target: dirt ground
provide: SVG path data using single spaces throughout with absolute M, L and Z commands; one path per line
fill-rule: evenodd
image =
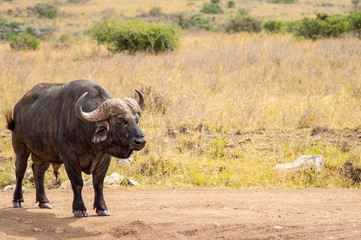
M 71 211 L 72 190 L 48 190 L 47 194 L 54 209 L 39 209 L 35 203 L 35 190 L 24 190 L 25 207 L 21 209 L 12 209 L 12 191 L 0 191 L 0 239 L 135 239 L 361 239 L 361 190 L 355 189 L 294 189 L 290 190 L 272 189 L 256 190 L 252 189 L 240 190 L 186 189 L 162 190 L 140 190 L 117 189 L 105 191 L 105 196 L 108 207 L 112 215 L 108 217 L 98 217 L 92 209 L 93 195 L 93 190 L 84 190 L 83 198 L 88 209 L 89 217 L 81 219 L 74 218 Z

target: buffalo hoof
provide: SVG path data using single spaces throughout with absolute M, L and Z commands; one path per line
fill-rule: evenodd
M 96 210 L 97 215 L 100 216 L 110 216 L 110 212 L 107 210 Z
M 74 211 L 73 214 L 74 212 L 74 217 L 78 218 L 87 217 L 88 217 L 88 215 L 86 211 Z
M 39 206 L 40 208 L 51 209 L 52 209 L 52 206 L 48 203 L 40 203 Z
M 16 208 L 23 208 L 24 206 L 24 202 L 13 202 L 13 207 Z

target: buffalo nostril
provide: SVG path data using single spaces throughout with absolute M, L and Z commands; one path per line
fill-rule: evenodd
M 146 141 L 147 140 L 143 137 L 144 138 L 137 138 L 139 139 L 135 138 L 134 140 L 134 144 L 138 146 L 145 145 Z

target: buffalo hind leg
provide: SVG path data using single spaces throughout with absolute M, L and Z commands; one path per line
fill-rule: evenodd
M 104 197 L 103 194 L 103 185 L 104 179 L 108 169 L 110 162 L 110 156 L 106 155 L 104 155 L 101 160 L 98 164 L 95 169 L 96 169 L 93 173 L 93 186 L 95 194 L 94 203 L 93 207 L 96 209 L 96 212 L 98 216 L 110 216 L 110 212 L 109 212 L 105 203 Z
M 44 183 L 44 177 L 46 170 L 50 167 L 50 163 L 43 161 L 39 158 L 36 156 L 32 154 L 32 158 L 33 162 L 32 167 L 34 175 L 35 184 L 36 188 L 36 202 L 39 202 L 39 206 L 40 208 L 44 208 L 51 209 L 52 207 L 49 203 L 49 201 L 47 197 L 46 198 Z
M 14 149 L 16 155 L 16 159 L 15 163 L 16 169 L 15 174 L 16 172 L 16 186 L 13 197 L 13 207 L 16 208 L 20 208 L 24 207 L 24 202 L 22 188 L 22 182 L 27 166 L 27 161 L 30 154 L 25 146 L 19 146 L 13 143 Z

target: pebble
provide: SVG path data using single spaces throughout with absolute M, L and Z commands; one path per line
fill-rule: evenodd
M 59 234 L 64 233 L 64 229 L 61 227 L 57 227 L 54 229 L 54 232 L 55 234 Z
M 279 225 L 275 225 L 273 228 L 277 230 L 279 230 L 283 229 L 283 227 Z

